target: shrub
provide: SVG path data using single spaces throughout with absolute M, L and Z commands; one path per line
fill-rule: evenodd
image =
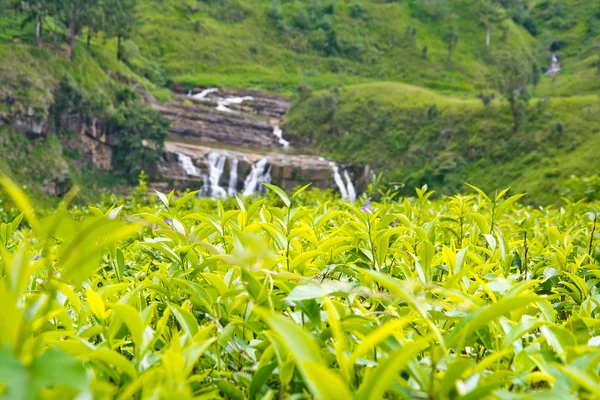
M 271 26 L 280 34 L 284 29 L 283 16 L 281 5 L 279 0 L 273 0 L 267 9 L 267 18 Z
M 551 124 L 551 133 L 554 135 L 561 135 L 565 132 L 566 128 L 565 124 L 564 123 L 560 121 L 556 121 Z
M 350 5 L 350 16 L 355 19 L 365 19 L 366 15 L 366 10 L 360 3 L 356 2 L 355 2 Z
M 495 93 L 480 93 L 478 97 L 480 98 L 482 102 L 485 107 L 489 107 L 494 99 L 495 99 Z

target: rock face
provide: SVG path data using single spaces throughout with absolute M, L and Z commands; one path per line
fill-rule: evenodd
M 210 92 L 206 95 L 203 102 L 209 105 L 216 106 L 219 98 L 233 98 L 237 97 L 246 98 L 251 97 L 253 101 L 244 102 L 240 105 L 229 107 L 238 111 L 247 112 L 273 118 L 280 119 L 287 113 L 291 105 L 290 100 L 282 97 L 268 94 L 260 91 L 252 90 L 236 90 L 225 88 Z M 174 85 L 172 88 L 173 92 L 179 95 L 191 96 L 199 95 L 208 88 L 195 88 L 190 91 L 186 91 L 181 85 Z
M 90 163 L 94 165 L 99 169 L 108 171 L 112 169 L 112 163 L 113 151 L 104 121 L 94 118 L 84 117 L 80 115 L 66 115 L 61 118 L 60 123 L 62 128 L 75 134 L 69 137 L 63 137 L 62 141 L 65 147 L 76 150 L 83 156 L 81 161 L 84 163 Z
M 193 102 L 182 95 L 178 95 L 173 102 L 161 105 L 153 105 L 154 109 L 158 111 L 171 122 L 171 133 L 178 136 L 195 138 L 210 143 L 228 144 L 235 146 L 268 147 L 277 145 L 277 139 L 272 133 L 274 128 L 267 121 L 256 119 L 242 113 L 223 112 L 216 109 L 217 104 L 206 103 L 200 104 Z M 235 108 L 242 108 L 241 105 Z

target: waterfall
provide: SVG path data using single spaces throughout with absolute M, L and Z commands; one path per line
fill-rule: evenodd
M 252 169 L 249 174 L 245 180 L 244 185 L 243 196 L 250 196 L 256 193 L 262 193 L 264 192 L 262 183 L 271 183 L 271 167 L 268 162 L 268 158 L 264 157 L 255 163 L 252 167 Z
M 347 170 L 344 170 L 344 176 L 346 183 L 346 187 L 348 195 L 348 200 L 352 202 L 356 201 L 357 196 L 355 188 L 352 182 L 348 172 Z
M 192 94 L 191 89 L 190 91 L 187 95 L 195 100 L 204 100 L 207 95 L 211 93 L 217 92 L 219 90 L 216 88 L 208 88 L 210 89 L 205 89 L 200 92 L 200 93 L 193 95 Z
M 233 196 L 237 195 L 237 191 L 238 169 L 238 159 L 235 159 L 235 158 L 230 160 L 230 164 L 229 181 L 228 189 L 227 191 L 229 196 Z
M 219 199 L 227 197 L 227 191 L 219 185 L 219 182 L 224 170 L 226 159 L 226 155 L 211 151 L 207 156 L 208 166 L 208 189 L 210 197 L 214 199 Z
M 284 149 L 288 148 L 289 146 L 289 141 L 283 139 L 283 132 L 281 128 L 277 125 L 274 125 L 273 135 L 277 137 L 278 139 L 279 144 L 281 144 Z
M 353 202 L 357 199 L 357 194 L 354 186 L 352 182 L 349 174 L 347 170 L 343 170 L 343 178 L 339 171 L 339 166 L 331 161 L 330 165 L 333 171 L 334 180 L 340 192 L 342 199 Z
M 201 173 L 199 168 L 195 166 L 190 156 L 180 152 L 176 152 L 178 164 L 183 168 L 187 175 L 199 177 Z
M 348 198 L 348 192 L 345 185 L 343 180 L 339 172 L 339 167 L 334 163 L 330 163 L 330 165 L 333 171 L 334 177 L 335 182 L 341 194 L 342 199 L 347 200 Z

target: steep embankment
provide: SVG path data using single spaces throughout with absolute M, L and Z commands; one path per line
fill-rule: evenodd
M 460 188 L 463 182 L 472 182 L 490 190 L 512 185 L 516 191 L 528 191 L 538 202 L 555 201 L 563 190 L 559 184 L 572 174 L 583 175 L 595 173 L 600 163 L 595 155 L 600 149 L 600 142 L 597 136 L 600 129 L 600 104 L 596 96 L 534 100 L 529 103 L 519 132 L 514 134 L 507 103 L 497 99 L 487 108 L 478 99 L 466 100 L 443 96 L 424 89 L 397 83 L 377 83 L 345 87 L 335 92 L 318 92 L 295 104 L 287 118 L 286 128 L 293 133 L 292 140 L 302 141 L 323 154 L 357 164 L 367 164 L 379 171 L 385 171 L 387 180 L 405 183 L 408 191 L 425 183 L 438 190 L 447 193 Z
M 124 64 L 116 61 L 113 52 L 95 43 L 88 49 L 85 45 L 76 44 L 75 58 L 72 62 L 64 59 L 62 53 L 50 43 L 39 49 L 27 42 L 28 36 L 19 30 L 12 34 L 12 40 L 0 35 L 0 150 L 0 174 L 7 175 L 28 188 L 34 199 L 41 203 L 52 203 L 54 196 L 63 194 L 76 183 L 83 189 L 80 198 L 84 201 L 98 198 L 98 193 L 128 183 L 112 169 L 112 150 L 103 130 L 106 121 L 115 111 L 115 100 L 122 93 L 139 91 L 145 93 L 152 93 L 160 99 L 170 98 L 170 94 L 132 71 Z M 6 19 L 0 19 L 5 25 L 3 33 L 8 33 L 6 26 L 13 27 L 19 24 L 20 19 L 10 15 L 10 25 Z

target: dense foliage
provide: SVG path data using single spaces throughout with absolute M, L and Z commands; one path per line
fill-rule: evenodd
M 11 181 L 3 180 L 3 185 L 23 214 L 0 226 L 0 295 L 3 311 L 0 315 L 0 383 L 5 398 L 70 398 L 89 393 L 98 398 L 275 398 L 366 399 L 383 398 L 595 398 L 599 397 L 599 255 L 594 241 L 598 204 L 568 204 L 560 208 L 534 208 L 517 205 L 521 195 L 508 196 L 505 190 L 491 197 L 473 187 L 474 193 L 432 201 L 426 188 L 418 189 L 416 198 L 398 198 L 391 192 L 378 193 L 379 201 L 354 206 L 315 191 L 299 190 L 291 197 L 271 186 L 270 199 L 232 199 L 222 203 L 195 199 L 195 193 L 145 198 L 143 185 L 128 201 L 110 198 L 98 208 L 67 207 L 68 200 L 57 210 L 39 219 L 26 198 Z
M 119 105 L 109 123 L 109 131 L 115 138 L 116 145 L 114 157 L 114 162 L 118 173 L 122 174 L 130 179 L 138 175 L 143 170 L 152 169 L 163 153 L 163 144 L 168 135 L 169 123 L 166 119 L 149 107 L 134 103 L 130 104 L 125 102 Z

